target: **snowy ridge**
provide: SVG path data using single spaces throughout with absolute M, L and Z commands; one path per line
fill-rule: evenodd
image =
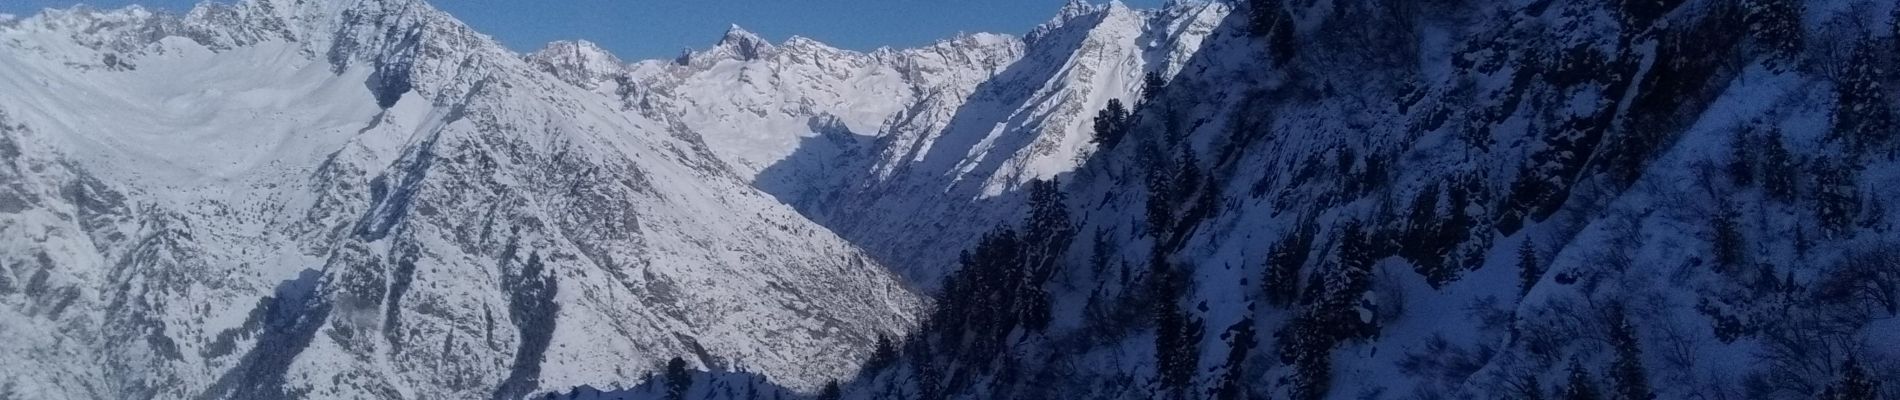
M 942 240 L 971 244 L 979 231 L 1020 211 L 1012 206 L 977 206 L 969 202 L 1007 193 L 1033 179 L 1050 177 L 1072 170 L 1089 152 L 1090 115 L 1112 99 L 1133 101 L 1146 73 L 1175 74 L 1231 7 L 1219 2 L 1176 2 L 1160 10 L 1135 10 L 1115 2 L 1103 6 L 1071 1 L 1056 18 L 1032 31 L 1025 39 L 993 34 L 967 34 L 918 49 L 882 49 L 868 54 L 841 50 L 798 36 L 774 46 L 735 26 L 713 48 L 690 52 L 673 61 L 644 61 L 629 65 L 623 74 L 577 85 L 620 97 L 625 108 L 663 120 L 674 121 L 704 137 L 709 149 L 758 186 L 888 260 L 911 260 L 899 267 L 913 280 L 930 286 L 962 246 L 941 246 Z M 567 50 L 555 45 L 527 58 L 535 61 Z M 894 218 L 907 224 L 888 224 Z
M 598 398 L 751 398 L 807 396 L 836 379 L 841 399 L 1148 398 L 1561 398 L 1591 389 L 1610 398 L 1876 399 L 1900 393 L 1900 262 L 1892 203 L 1900 183 L 1891 54 L 1900 38 L 1893 0 L 1441 1 L 1176 1 L 1154 11 L 1075 0 L 1023 37 L 970 33 L 920 48 L 853 52 L 797 36 L 776 44 L 735 26 L 710 47 L 671 59 L 626 63 L 584 42 L 555 43 L 532 55 L 513 54 L 419 1 L 310 2 L 256 0 L 169 17 L 140 10 L 65 10 L 0 26 L 0 154 L 0 321 L 0 350 L 0 398 L 519 398 L 551 392 Z M 1115 99 L 1133 112 L 1101 113 Z
M 543 71 L 554 75 L 563 81 L 588 89 L 597 89 L 600 84 L 614 82 L 615 74 L 622 70 L 624 62 L 592 42 L 582 40 L 550 43 L 546 48 L 527 57 L 526 61 Z
M 1141 102 L 1114 143 L 1093 149 L 1061 177 L 1061 192 L 1040 184 L 987 198 L 973 184 L 938 203 L 901 201 L 935 186 L 829 195 L 819 202 L 882 221 L 839 229 L 875 249 L 917 232 L 940 244 L 988 231 L 943 281 L 927 324 L 840 388 L 843 399 L 1154 398 L 1376 399 L 1380 398 L 1877 399 L 1900 393 L 1900 355 L 1891 344 L 1900 332 L 1900 263 L 1891 205 L 1900 171 L 1891 56 L 1900 36 L 1893 1 L 1419 2 L 1247 1 L 1200 36 L 1173 42 L 1189 49 L 1164 89 Z M 938 157 L 880 159 L 894 175 L 950 177 L 929 183 L 987 178 L 985 151 Z M 1036 62 L 1058 48 L 1093 17 L 1114 26 L 1114 7 L 1075 4 L 1010 67 L 1059 72 Z M 1062 130 L 1024 130 L 1028 137 L 968 135 L 950 122 L 947 129 L 921 129 L 915 146 L 1008 150 L 998 139 L 1059 144 Z M 747 398 L 748 384 L 714 377 L 686 391 L 713 399 Z M 1016 88 L 998 85 L 972 92 L 971 105 Z M 931 207 L 957 209 L 957 219 L 929 218 Z M 626 398 L 660 398 L 662 391 L 617 392 Z M 978 208 L 1015 212 L 986 222 Z M 853 236 L 855 228 L 882 229 L 883 235 Z M 1074 81 L 1024 79 L 1060 87 Z
M 49 12 L 0 28 L 0 114 L 5 116 L 4 257 L 0 293 L 7 353 L 0 393 L 41 398 L 155 397 L 160 398 L 512 398 L 582 385 L 629 385 L 670 357 L 685 356 L 700 368 L 743 368 L 806 390 L 849 372 L 877 334 L 910 330 L 919 306 L 916 296 L 854 247 L 747 185 L 688 130 L 614 109 L 612 99 L 565 84 L 420 1 L 303 2 L 257 0 L 231 5 L 208 4 L 180 17 L 139 10 Z

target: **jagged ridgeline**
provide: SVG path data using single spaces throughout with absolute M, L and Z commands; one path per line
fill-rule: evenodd
M 1892 116 L 1899 12 L 1892 1 L 1354 1 L 1253 0 L 1231 4 L 1232 11 L 1178 70 L 1151 70 L 1137 92 L 1094 109 L 1091 146 L 1072 171 L 1020 186 L 1013 217 L 972 241 L 936 290 L 936 308 L 923 325 L 825 397 L 858 399 L 1161 398 L 1878 399 L 1900 394 L 1900 238 L 1886 202 L 1900 197 L 1900 143 Z
M 676 357 L 693 369 L 750 369 L 772 377 L 775 383 L 807 392 L 855 370 L 879 338 L 913 330 L 923 299 L 869 255 L 754 187 L 715 155 L 696 133 L 664 120 L 621 111 L 614 100 L 569 85 L 425 2 L 413 0 L 207 2 L 180 16 L 133 7 L 105 11 L 80 7 L 0 22 L 0 355 L 0 398 L 86 399 L 467 398 L 516 399 L 583 386 L 632 387 Z
M 0 398 L 1156 399 L 1884 399 L 1900 392 L 1900 237 L 1887 201 L 1900 198 L 1900 139 L 1894 119 L 1900 8 L 1891 0 L 1298 0 L 1178 1 L 1150 10 L 1073 1 L 1027 35 L 967 34 L 918 48 L 855 52 L 796 37 L 774 44 L 735 25 L 710 49 L 629 64 L 586 42 L 559 43 L 524 57 L 416 0 L 250 0 L 168 15 L 138 9 L 54 11 L 0 25 L 0 322 Z

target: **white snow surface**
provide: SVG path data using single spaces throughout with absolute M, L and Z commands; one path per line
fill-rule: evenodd
M 249 0 L 231 5 L 205 4 L 180 17 L 133 8 L 51 10 L 0 27 L 0 183 L 0 330 L 0 398 L 510 398 L 584 385 L 625 387 L 676 355 L 701 368 L 745 369 L 806 390 L 851 372 L 878 334 L 898 334 L 914 327 L 920 298 L 859 249 L 760 191 L 676 123 L 618 111 L 612 98 L 575 87 L 546 72 L 419 0 L 323 1 Z M 581 68 L 618 64 L 592 46 L 576 43 L 557 62 Z
M 567 61 L 575 42 L 556 43 L 526 58 L 561 76 L 594 76 L 569 83 L 621 99 L 622 108 L 659 120 L 672 121 L 703 136 L 709 149 L 754 184 L 867 249 L 922 286 L 929 287 L 980 232 L 1018 215 L 1017 200 L 1000 198 L 1034 179 L 1047 179 L 1072 171 L 1091 151 L 1092 116 L 1113 98 L 1133 105 L 1148 71 L 1167 77 L 1176 74 L 1233 6 L 1222 2 L 1180 1 L 1155 10 L 1136 10 L 1114 1 L 1100 6 L 1072 0 L 1051 20 L 1022 37 L 985 33 L 965 34 L 916 49 L 881 49 L 867 53 L 839 49 L 799 36 L 774 45 L 735 25 L 711 48 L 689 52 L 674 60 L 643 60 L 613 71 Z

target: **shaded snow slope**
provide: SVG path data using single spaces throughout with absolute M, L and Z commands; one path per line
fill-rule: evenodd
M 1603 394 L 1644 385 L 1659 398 L 1809 399 L 1843 383 L 1850 358 L 1891 398 L 1900 369 L 1893 339 L 1900 296 L 1900 261 L 1894 250 L 1896 141 L 1891 124 L 1859 131 L 1841 122 L 1855 114 L 1891 114 L 1892 59 L 1877 55 L 1895 46 L 1890 1 L 1811 1 L 1787 15 L 1766 17 L 1731 1 L 1602 2 L 1558 0 L 1503 2 L 1251 1 L 1283 8 L 1290 30 L 1252 32 L 1246 7 L 1219 25 L 1157 100 L 1142 106 L 1121 146 L 1097 152 L 1064 180 L 1079 235 L 1046 285 L 1054 319 L 1047 328 L 927 327 L 888 368 L 848 385 L 845 398 L 1228 398 L 1554 398 L 1573 386 L 1572 364 Z M 1757 19 L 1788 18 L 1805 37 L 1785 56 L 1749 27 Z M 1008 284 L 980 281 L 946 299 L 973 298 L 968 309 L 1008 303 Z M 971 348 L 967 338 L 988 333 L 1008 338 L 1002 348 Z M 1292 51 L 1281 60 L 1272 43 L 1287 33 Z M 1348 244 L 1350 227 L 1364 228 L 1363 246 Z M 1787 179 L 1785 195 L 1769 179 Z M 1314 237 L 1296 241 L 1304 226 Z
M 843 389 L 844 399 L 1157 398 L 1433 399 L 1558 398 L 1587 386 L 1606 398 L 1813 399 L 1867 387 L 1861 398 L 1891 398 L 1899 392 L 1900 264 L 1892 199 L 1899 198 L 1892 48 L 1899 44 L 1892 1 L 1351 1 L 1256 1 L 1241 3 L 1190 51 L 1166 89 L 1138 108 L 1120 145 L 1095 149 L 1061 176 L 1074 238 L 997 235 L 971 250 L 963 271 L 947 278 L 929 323 Z M 871 244 L 910 232 L 962 238 L 957 229 L 1066 233 L 1063 223 L 1023 218 L 906 219 L 917 207 L 860 208 L 890 230 Z M 919 157 L 896 168 L 980 171 L 997 140 L 1059 143 L 1061 138 L 987 136 L 949 126 Z M 691 389 L 710 398 L 744 398 L 718 391 L 745 385 L 728 378 Z M 994 200 L 962 204 L 1021 210 L 1024 196 L 1008 190 Z M 1036 38 L 1064 37 L 1057 28 L 1030 34 L 1020 67 L 1036 59 Z M 1061 255 L 1047 278 L 1024 272 L 1051 254 Z M 860 205 L 905 198 L 904 194 L 861 192 Z M 1080 4 L 1063 10 L 1065 16 L 1101 15 Z

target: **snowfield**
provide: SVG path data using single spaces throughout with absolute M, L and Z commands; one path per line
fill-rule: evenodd
M 744 368 L 805 389 L 850 372 L 878 335 L 896 335 L 914 328 L 920 297 L 863 252 L 758 190 L 711 153 L 694 131 L 612 108 L 612 100 L 563 83 L 420 1 L 301 2 L 260 0 L 231 5 L 205 5 L 182 17 L 139 10 L 54 10 L 0 28 L 0 143 L 5 143 L 0 209 L 0 299 L 5 349 L 0 388 L 9 398 L 262 398 L 283 397 L 512 398 L 582 385 L 632 385 L 667 359 L 684 355 L 700 368 Z

